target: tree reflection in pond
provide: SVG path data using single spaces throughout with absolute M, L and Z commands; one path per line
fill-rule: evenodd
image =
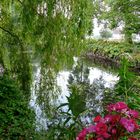
M 45 115 L 43 116 L 37 114 L 39 118 L 37 119 L 39 120 L 44 117 L 42 123 L 40 122 L 41 125 L 45 123 L 48 128 L 51 129 L 59 125 L 59 128 L 63 123 L 63 127 L 65 126 L 64 125 L 68 127 L 72 122 L 78 118 L 79 122 L 82 119 L 86 120 L 85 123 L 89 123 L 91 119 L 89 119 L 100 112 L 103 112 L 103 103 L 110 99 L 103 94 L 107 90 L 111 90 L 115 84 L 118 79 L 116 76 L 106 72 L 94 67 L 90 67 L 83 61 L 79 60 L 75 61 L 71 70 L 67 70 L 62 70 L 57 73 L 52 69 L 45 68 L 43 69 L 40 68 L 40 78 L 38 82 L 36 83 L 37 85 L 37 91 L 34 96 L 38 97 L 37 98 L 37 102 L 39 106 L 41 111 L 45 113 Z M 62 106 L 58 109 L 57 108 L 58 106 Z
M 77 65 L 74 67 L 69 77 L 68 83 L 70 83 L 68 85 L 70 96 L 68 99 L 69 107 L 72 112 L 72 113 L 74 116 L 78 116 L 81 112 L 82 114 L 82 118 L 84 115 L 84 119 L 88 121 L 87 122 L 88 123 L 90 119 L 89 119 L 91 115 L 92 118 L 94 114 L 95 115 L 104 111 L 103 107 L 104 101 L 109 102 L 110 98 L 109 100 L 108 96 L 105 96 L 105 91 L 109 90 L 111 93 L 111 90 L 113 87 L 115 83 L 115 81 L 113 85 L 113 79 L 117 81 L 117 77 L 111 75 L 96 68 L 92 68 L 87 66 L 85 62 L 79 61 L 78 61 Z M 108 83 L 111 82 L 112 80 L 112 83 Z M 82 122 L 86 122 L 87 121 L 84 121 Z M 84 114 L 82 113 L 83 111 L 84 113 Z M 77 94 L 76 96 L 74 95 Z

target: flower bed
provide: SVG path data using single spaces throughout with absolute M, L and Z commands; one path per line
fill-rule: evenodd
M 118 140 L 124 137 L 129 139 L 127 140 L 137 140 L 139 139 L 134 137 L 134 133 L 138 132 L 140 131 L 140 127 L 137 122 L 139 118 L 139 112 L 135 110 L 131 110 L 124 102 L 118 102 L 115 104 L 109 104 L 111 105 L 107 106 L 107 110 L 108 114 L 103 117 L 99 116 L 101 115 L 95 117 L 93 120 L 94 124 L 89 126 L 89 127 L 84 128 L 78 135 L 76 139 L 77 140 Z M 136 134 L 135 135 L 136 137 Z

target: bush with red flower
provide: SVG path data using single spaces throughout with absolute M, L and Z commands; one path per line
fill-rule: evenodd
M 99 116 L 97 116 L 93 119 L 94 125 L 90 125 L 90 126 L 83 129 L 78 135 L 76 139 L 77 140 L 120 140 L 118 139 L 125 137 L 129 139 L 127 140 L 138 140 L 138 138 L 133 138 L 134 132 L 138 132 L 140 131 L 140 127 L 137 122 L 139 118 L 139 112 L 135 110 L 131 110 L 124 102 L 118 102 L 114 104 L 109 104 L 111 105 L 107 106 L 107 110 L 108 114 L 103 117 Z

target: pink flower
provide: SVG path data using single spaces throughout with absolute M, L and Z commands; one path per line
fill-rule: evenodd
M 98 138 L 96 139 L 98 140 L 105 140 L 101 137 L 100 137 Z
M 116 134 L 117 132 L 117 130 L 115 128 L 111 130 L 112 134 Z
M 114 111 L 120 111 L 118 112 L 123 111 L 124 112 L 125 111 L 129 108 L 128 107 L 124 102 L 118 102 L 115 104 L 111 104 L 108 106 L 108 110 L 109 112 Z
M 84 128 L 78 135 L 76 139 L 77 140 L 85 140 L 85 139 L 87 132 L 86 128 Z
M 122 137 L 126 134 L 129 136 L 134 132 L 137 130 L 139 131 L 140 126 L 136 123 L 136 121 L 139 117 L 139 112 L 138 112 L 135 110 L 130 110 L 127 105 L 123 102 L 117 102 L 116 104 L 112 104 L 108 106 L 108 108 L 109 114 L 108 114 L 104 117 L 99 116 L 101 115 L 96 116 L 93 120 L 95 123 L 95 125 L 91 125 L 88 127 L 83 129 L 79 134 L 76 139 L 77 140 L 87 140 L 85 139 L 92 140 L 101 140 L 110 139 L 117 140 Z M 139 140 L 136 138 L 132 137 L 128 137 L 127 136 L 128 140 Z M 91 133 L 91 135 L 89 135 L 86 137 L 86 135 Z M 90 137 L 88 138 L 87 138 L 88 136 Z
M 117 110 L 116 109 L 114 105 L 115 104 L 111 104 L 107 106 L 107 110 L 110 112 Z
M 123 102 L 117 102 L 115 105 L 116 110 L 120 110 L 120 111 L 128 108 L 127 104 L 126 104 Z
M 121 116 L 116 114 L 114 115 L 109 115 L 111 114 L 107 115 L 104 117 L 104 122 L 107 123 L 115 124 L 115 123 L 119 122 L 119 121 L 121 117 Z
M 107 139 L 110 137 L 111 137 L 111 135 L 107 133 L 103 133 L 102 136 Z
M 86 129 L 87 133 L 90 133 L 95 132 L 95 125 L 91 125 L 87 128 Z
M 96 133 L 101 135 L 107 132 L 107 125 L 105 123 L 101 122 L 99 122 L 96 126 L 95 128 L 96 132 Z
M 109 114 L 105 116 L 104 119 L 105 123 L 110 123 L 112 119 L 112 115 Z
M 112 115 L 110 122 L 112 125 L 113 125 L 120 121 L 121 116 L 116 114 L 117 115 Z
M 138 112 L 135 110 L 129 110 L 128 113 L 128 115 L 132 116 L 134 118 L 139 118 L 139 112 Z
M 93 121 L 95 122 L 99 122 L 101 120 L 101 116 L 99 115 L 95 117 Z
M 139 127 L 133 119 L 129 119 L 131 120 L 125 118 L 121 118 L 120 122 L 121 126 L 122 124 L 124 128 L 129 132 L 133 132 L 137 129 L 139 128 Z

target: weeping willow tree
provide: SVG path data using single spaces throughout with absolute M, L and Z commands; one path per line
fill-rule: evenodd
M 92 0 L 31 0 L 1 0 L 0 3 L 0 62 L 9 76 L 13 79 L 20 88 L 23 94 L 28 101 L 30 97 L 32 65 L 31 64 L 32 58 L 36 58 L 39 57 L 40 61 L 41 72 L 41 77 L 44 77 L 43 73 L 53 68 L 57 69 L 57 71 L 61 69 L 65 62 L 72 63 L 72 60 L 70 56 L 77 55 L 82 48 L 85 37 L 91 31 L 92 27 L 92 18 L 94 10 Z M 39 90 L 42 91 L 46 82 L 46 78 L 41 85 Z M 44 97 L 48 97 L 52 96 L 48 94 Z M 45 96 L 39 92 L 40 96 Z
M 50 67 L 55 67 L 58 71 L 62 67 L 64 62 L 72 63 L 72 57 L 67 57 L 69 56 L 76 55 L 82 47 L 82 41 L 87 33 L 92 29 L 92 23 L 93 7 L 92 0 L 56 0 L 36 0 L 32 1 L 26 0 L 2 0 L 0 4 L 0 44 L 1 42 L 0 51 L 3 65 L 10 75 L 16 79 L 18 84 L 23 92 L 28 96 L 30 95 L 31 75 L 31 57 L 33 56 L 37 57 L 38 55 L 41 60 L 41 73 L 45 73 L 43 71 L 45 66 Z
M 87 33 L 88 34 L 92 27 L 93 4 L 91 0 L 45 0 L 36 0 L 32 1 L 26 0 L 1 0 L 0 7 L 0 27 L 1 49 L 0 49 L 2 56 L 4 67 L 10 71 L 20 73 L 18 78 L 21 84 L 23 90 L 30 88 L 24 82 L 31 80 L 28 71 L 30 71 L 30 64 L 29 66 L 30 59 L 29 54 L 32 50 L 36 50 L 36 55 L 41 54 L 42 63 L 53 62 L 51 65 L 57 65 L 57 67 L 64 61 L 68 61 L 69 55 L 73 53 L 68 52 L 72 52 L 77 53 L 79 46 L 82 47 L 82 41 Z M 21 69 L 25 69 L 22 72 Z
M 17 0 L 13 0 L 5 1 L 7 0 L 2 0 L 1 7 L 1 24 L 0 22 L 1 35 L 5 35 L 14 40 L 10 43 L 15 43 L 19 46 L 24 46 L 24 50 L 27 45 L 29 50 L 31 46 L 35 46 L 41 51 L 47 50 L 54 54 L 55 49 L 64 51 L 64 47 L 70 50 L 76 46 L 77 48 L 78 45 L 91 28 L 92 26 L 92 21 L 93 9 L 92 5 L 93 5 L 91 0 L 81 0 L 83 1 L 77 0 L 51 0 L 41 1 L 43 0 L 30 1 L 26 0 L 22 1 Z

